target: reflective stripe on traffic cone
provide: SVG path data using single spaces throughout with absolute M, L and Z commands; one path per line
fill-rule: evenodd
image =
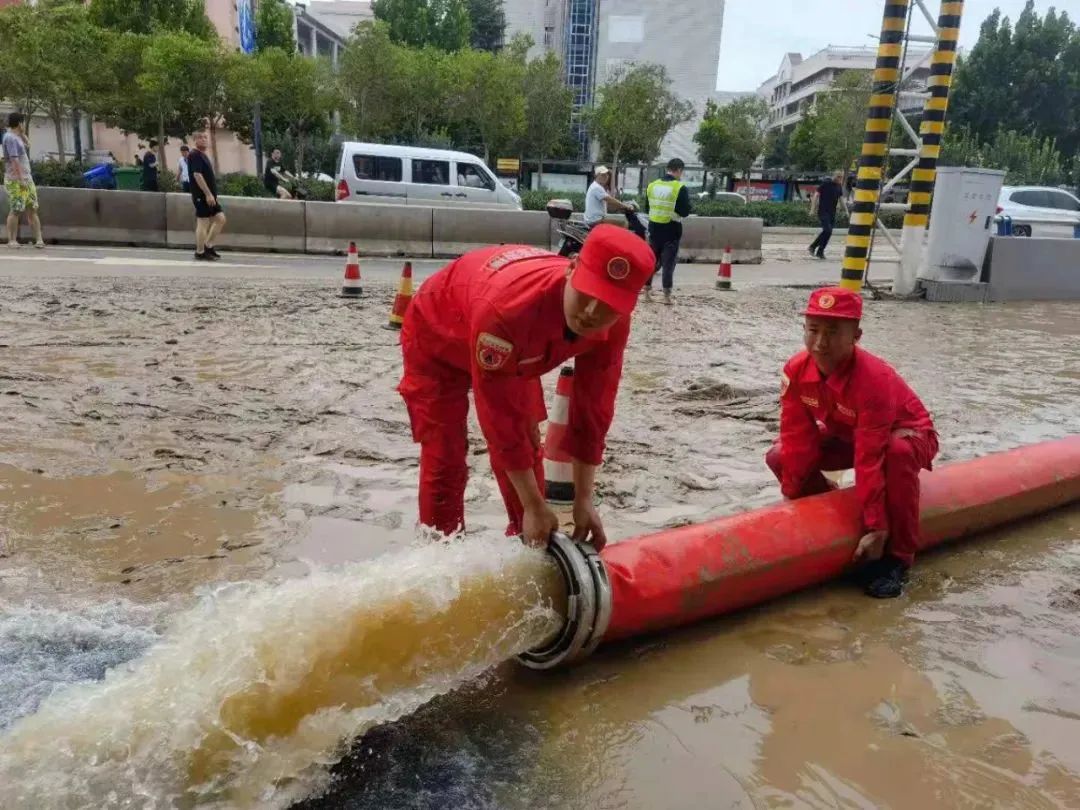
M 719 269 L 716 284 L 716 289 L 729 291 L 732 290 L 731 282 L 732 270 L 731 248 L 729 244 L 725 249 Z
M 412 276 L 412 267 L 411 262 L 405 262 L 399 283 L 399 288 L 389 318 L 387 328 L 397 330 L 401 329 L 406 311 L 413 295 Z
M 355 242 L 350 242 L 345 268 L 345 272 L 343 284 L 341 292 L 341 297 L 358 297 L 362 294 L 360 268 L 356 245 Z
M 563 366 L 560 371 L 552 410 L 549 418 L 544 445 L 544 470 L 546 486 L 545 496 L 547 501 L 555 503 L 572 503 L 574 499 L 573 466 L 571 456 L 561 449 L 561 445 L 568 429 L 570 402 L 573 388 L 574 370 L 573 366 Z

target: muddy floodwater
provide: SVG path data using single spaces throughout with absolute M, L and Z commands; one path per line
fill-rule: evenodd
M 0 797 L 51 796 L 42 806 L 83 807 L 534 808 L 1080 808 L 1080 508 L 1074 507 L 921 558 L 904 599 L 878 603 L 836 584 L 685 630 L 615 645 L 571 671 L 540 674 L 497 662 L 498 657 L 551 625 L 543 595 L 521 595 L 503 579 L 509 569 L 542 578 L 542 561 L 531 552 L 491 550 L 505 519 L 475 423 L 467 504 L 473 546 L 429 553 L 415 541 L 417 454 L 395 386 L 401 368 L 395 333 L 383 329 L 393 289 L 371 283 L 361 304 L 342 301 L 323 282 L 130 277 L 0 279 L 0 773 L 15 746 L 81 712 L 70 746 L 142 734 L 114 771 L 92 771 L 70 750 L 7 769 Z M 598 493 L 610 533 L 617 539 L 763 505 L 780 497 L 762 457 L 777 429 L 779 368 L 799 344 L 802 289 L 747 284 L 733 294 L 689 287 L 674 307 L 644 306 L 637 315 Z M 868 302 L 864 344 L 898 366 L 935 415 L 944 462 L 1080 432 L 1080 306 L 1061 303 L 967 306 Z M 375 687 L 360 710 L 327 711 L 283 741 L 271 716 L 243 788 L 221 782 L 202 794 L 140 792 L 182 736 L 172 726 L 229 700 L 234 714 L 262 699 L 257 674 L 236 693 L 242 667 L 228 673 L 228 650 L 251 648 L 278 669 L 325 656 L 336 627 L 371 626 L 375 615 L 394 616 L 407 643 L 422 649 L 431 633 L 431 669 L 411 670 L 393 692 Z M 372 684 L 387 683 L 398 644 L 372 642 L 367 652 Z M 497 629 L 502 600 L 514 600 L 514 637 L 496 631 L 482 649 L 461 636 Z M 181 776 L 217 767 L 203 737 Z M 358 735 L 346 748 L 326 753 L 324 741 Z M 465 625 L 448 629 L 446 605 L 456 606 Z M 206 649 L 227 656 L 189 669 Z M 280 711 L 297 711 L 296 696 L 286 696 Z

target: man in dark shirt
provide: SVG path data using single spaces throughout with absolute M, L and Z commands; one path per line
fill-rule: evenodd
M 141 190 L 151 192 L 155 192 L 159 191 L 157 159 L 154 149 L 157 147 L 156 141 L 151 140 L 147 150 L 142 158 L 142 167 Z
M 682 232 L 682 219 L 691 213 L 689 193 L 681 180 L 685 163 L 677 157 L 668 162 L 665 175 L 648 186 L 645 211 L 649 214 L 649 241 L 656 257 L 656 269 L 662 271 L 662 282 L 665 304 L 670 304 L 673 285 L 673 278 Z M 651 276 L 645 287 L 646 300 L 651 298 L 652 280 Z
M 195 148 L 189 155 L 188 164 L 191 181 L 191 193 L 197 221 L 196 230 L 196 246 L 195 259 L 202 261 L 213 261 L 221 258 L 214 247 L 215 240 L 225 225 L 225 216 L 217 198 L 215 173 L 210 159 L 206 152 L 209 141 L 207 133 L 203 131 L 195 134 Z
M 833 177 L 822 182 L 817 191 L 812 206 L 812 214 L 815 207 L 822 230 L 809 247 L 810 254 L 820 259 L 826 259 L 824 253 L 833 232 L 837 204 L 844 197 L 843 181 L 844 177 L 843 172 L 837 171 Z
M 282 168 L 282 153 L 280 149 L 274 149 L 266 165 L 264 173 L 264 187 L 274 196 L 284 200 L 292 200 L 293 196 L 284 184 L 290 182 L 295 178 Z

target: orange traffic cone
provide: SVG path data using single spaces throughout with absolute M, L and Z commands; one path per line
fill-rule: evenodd
M 389 317 L 389 321 L 386 328 L 396 330 L 401 329 L 406 311 L 413 295 L 412 276 L 412 267 L 411 262 L 406 262 L 403 268 L 399 284 L 399 288 Z
M 726 246 L 718 272 L 716 287 L 719 290 L 732 291 L 732 268 L 731 245 Z
M 553 503 L 572 503 L 574 499 L 573 467 L 571 456 L 560 448 L 568 428 L 570 401 L 573 389 L 574 367 L 568 365 L 561 368 L 556 390 L 552 411 L 549 420 L 544 445 L 544 470 L 546 486 L 545 493 L 546 500 Z
M 362 293 L 360 268 L 356 245 L 355 242 L 350 242 L 346 262 L 344 279 L 340 297 L 349 298 L 359 297 Z

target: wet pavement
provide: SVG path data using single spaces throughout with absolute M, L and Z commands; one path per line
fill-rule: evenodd
M 273 580 L 409 547 L 414 541 L 416 453 L 395 387 L 400 368 L 395 333 L 384 329 L 400 261 L 364 261 L 367 287 L 360 303 L 338 299 L 341 259 L 229 256 L 218 266 L 194 266 L 173 252 L 59 248 L 0 261 L 0 730 L 31 711 L 54 687 L 95 678 L 142 653 L 206 587 L 232 581 Z M 336 787 L 311 807 L 973 807 L 1080 807 L 1080 591 L 1080 512 L 1076 508 L 926 557 L 906 598 L 881 605 L 835 585 L 667 636 L 616 646 L 571 672 L 537 675 L 508 667 L 365 737 L 336 769 Z M 764 266 L 735 268 L 736 293 L 712 291 L 713 268 L 681 266 L 676 306 L 643 306 L 636 318 L 599 493 L 610 533 L 619 538 L 763 505 L 779 497 L 762 458 L 776 430 L 779 368 L 798 347 L 802 287 L 836 277 L 835 264 L 803 261 L 795 248 L 773 247 Z M 1080 309 L 1063 303 L 962 306 L 868 302 L 864 343 L 897 365 L 934 413 L 946 462 L 1080 430 Z M 498 531 L 505 519 L 474 423 L 467 514 L 476 532 Z

